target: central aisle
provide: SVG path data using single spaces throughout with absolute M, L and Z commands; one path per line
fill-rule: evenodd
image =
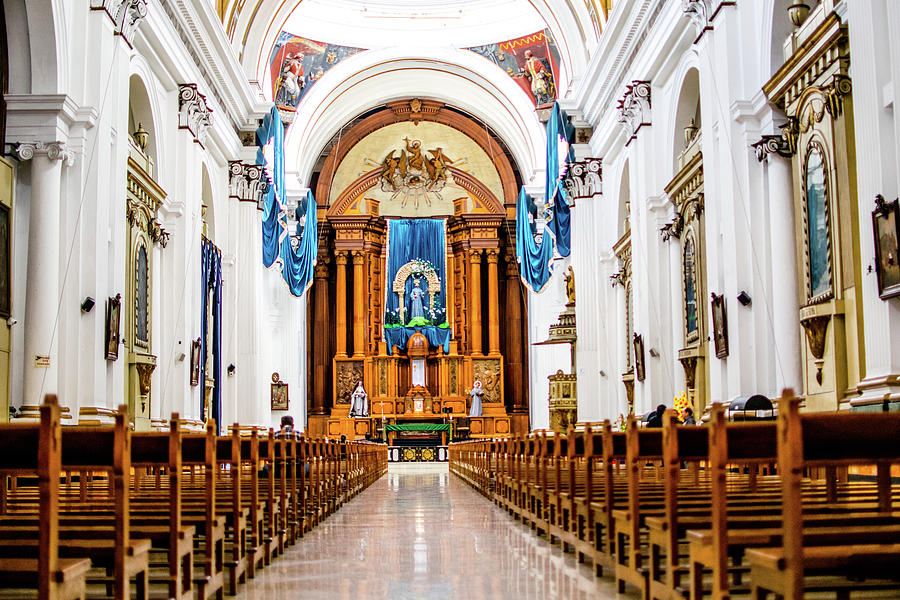
M 238 593 L 238 600 L 275 600 L 299 598 L 406 599 L 582 598 L 615 597 L 613 583 L 595 578 L 590 567 L 578 564 L 572 555 L 564 556 L 558 548 L 552 547 L 450 473 L 445 463 L 392 464 L 387 474 L 321 524 L 252 580 Z

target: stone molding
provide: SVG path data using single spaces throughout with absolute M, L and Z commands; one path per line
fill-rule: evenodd
M 140 22 L 148 15 L 148 0 L 91 0 L 91 10 L 103 10 L 110 18 L 115 26 L 115 35 L 121 35 L 130 46 L 134 34 Z
M 626 146 L 637 137 L 637 133 L 642 127 L 651 125 L 651 86 L 649 81 L 636 80 L 626 86 L 625 94 L 619 102 L 617 108 L 620 114 L 618 121 L 623 128 L 628 138 Z
M 563 183 L 566 192 L 573 200 L 586 199 L 602 194 L 602 158 L 587 158 L 583 160 L 571 163 Z
M 204 147 L 207 131 L 211 124 L 211 117 L 212 111 L 207 104 L 206 97 L 198 91 L 198 84 L 179 84 L 179 129 L 187 129 L 194 137 L 194 141 Z
M 74 165 L 75 153 L 67 148 L 65 142 L 44 142 L 36 141 L 34 142 L 21 142 L 16 145 L 15 152 L 20 161 L 27 161 L 38 155 L 46 156 L 50 161 L 60 160 L 64 161 L 67 167 Z

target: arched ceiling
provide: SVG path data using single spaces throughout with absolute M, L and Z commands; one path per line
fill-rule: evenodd
M 463 48 L 497 43 L 548 30 L 559 52 L 558 96 L 564 96 L 570 83 L 582 71 L 602 29 L 611 0 L 229 0 L 222 16 L 227 32 L 249 78 L 258 81 L 269 101 L 272 97 L 270 58 L 282 31 L 324 43 L 363 49 L 328 69 L 302 97 L 286 139 L 286 164 L 301 185 L 308 185 L 317 160 L 326 144 L 352 119 L 387 102 L 418 97 L 439 101 L 463 110 L 481 120 L 505 142 L 525 182 L 536 181 L 543 162 L 543 127 L 536 118 L 533 98 L 499 66 Z

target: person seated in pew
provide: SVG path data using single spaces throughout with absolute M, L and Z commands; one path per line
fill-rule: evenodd
M 683 423 L 685 426 L 692 425 L 697 425 L 693 412 L 692 408 L 687 407 L 684 412 L 684 419 Z
M 666 410 L 666 406 L 664 404 L 660 404 L 654 413 L 652 413 L 648 420 L 646 426 L 651 427 L 661 428 L 663 424 L 663 416 Z
M 281 427 L 279 431 L 275 433 L 275 439 L 290 439 L 295 435 L 294 430 L 294 421 L 292 415 L 286 415 L 281 417 L 280 427 Z

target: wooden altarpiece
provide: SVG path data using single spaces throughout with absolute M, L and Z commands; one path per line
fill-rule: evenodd
M 310 303 L 309 342 L 310 387 L 308 430 L 311 435 L 362 437 L 386 423 L 436 422 L 448 416 L 466 418 L 468 411 L 468 391 L 476 378 L 482 381 L 485 391 L 482 417 L 467 420 L 473 438 L 528 432 L 525 374 L 525 306 L 514 252 L 514 208 L 516 183 L 511 166 L 494 138 L 471 120 L 434 102 L 420 101 L 418 118 L 442 122 L 461 131 L 500 158 L 495 165 L 503 183 L 503 200 L 467 172 L 448 166 L 449 175 L 467 191 L 467 198 L 454 199 L 452 213 L 445 216 L 446 246 L 446 320 L 452 330 L 448 353 L 441 347 L 426 350 L 426 387 L 412 386 L 410 354 L 406 348 L 388 348 L 384 334 L 386 293 L 396 293 L 386 278 L 389 216 L 381 215 L 379 201 L 365 192 L 377 184 L 381 172 L 376 168 L 331 197 L 330 205 L 320 208 L 320 251 Z M 410 121 L 409 131 L 416 133 L 409 102 L 400 102 L 363 120 L 343 135 L 343 154 L 336 147 L 325 160 L 317 190 L 317 198 L 328 198 L 334 167 L 359 140 L 387 124 Z M 349 418 L 350 396 L 361 379 L 368 394 L 369 418 Z

